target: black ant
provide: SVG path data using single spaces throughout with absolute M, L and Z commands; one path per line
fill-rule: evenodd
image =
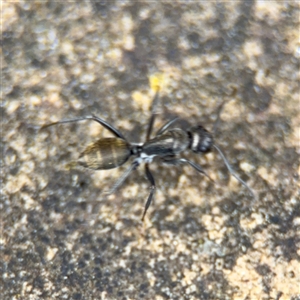
M 150 138 L 156 114 L 155 110 L 159 96 L 159 90 L 157 90 L 152 105 L 152 113 L 149 122 L 145 142 L 140 144 L 129 143 L 120 131 L 102 119 L 93 115 L 74 119 L 63 120 L 42 126 L 43 129 L 54 125 L 81 121 L 86 120 L 92 120 L 98 122 L 112 133 L 116 137 L 110 138 L 103 138 L 89 145 L 80 155 L 77 164 L 90 169 L 99 170 L 104 170 L 116 168 L 126 163 L 131 156 L 135 157 L 129 167 L 113 186 L 109 192 L 109 194 L 114 192 L 139 165 L 143 162 L 145 163 L 145 174 L 151 185 L 149 195 L 147 199 L 142 217 L 143 220 L 151 203 L 156 187 L 154 178 L 148 166 L 156 156 L 162 163 L 175 165 L 180 164 L 188 164 L 198 172 L 203 174 L 213 181 L 203 169 L 197 164 L 187 159 L 179 157 L 179 154 L 188 149 L 196 153 L 205 153 L 210 152 L 213 148 L 217 150 L 231 175 L 235 177 L 239 182 L 247 188 L 254 198 L 254 193 L 250 187 L 240 178 L 235 174 L 229 163 L 220 149 L 214 142 L 212 134 L 207 131 L 203 126 L 197 125 L 185 130 L 178 128 L 169 129 L 179 118 L 174 118 L 161 127 L 157 132 L 153 138 Z M 218 113 L 220 114 L 221 106 Z

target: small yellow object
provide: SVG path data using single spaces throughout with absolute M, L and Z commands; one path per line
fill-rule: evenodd
M 149 77 L 149 82 L 151 90 L 153 90 L 155 92 L 162 90 L 163 85 L 164 87 L 165 79 L 165 75 L 162 73 L 155 73 Z

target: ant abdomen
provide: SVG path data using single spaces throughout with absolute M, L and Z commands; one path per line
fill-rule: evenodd
M 82 166 L 90 169 L 99 170 L 105 170 L 115 168 L 125 163 L 131 155 L 131 145 L 124 140 L 120 138 L 103 138 L 89 145 L 80 155 L 78 160 L 78 164 Z
M 196 153 L 201 153 L 199 152 L 205 153 L 211 151 L 213 144 L 213 138 L 211 134 L 204 127 L 200 125 L 196 125 L 198 126 L 191 127 L 188 131 L 188 133 L 190 137 L 190 143 L 189 147 L 192 151 Z

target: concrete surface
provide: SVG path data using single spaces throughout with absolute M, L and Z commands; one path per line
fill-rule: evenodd
M 2 2 L 2 113 L 1 128 L 2 148 L 1 239 L 1 299 L 290 299 L 300 300 L 299 106 L 299 4 L 295 1 L 259 2 L 251 1 L 213 2 L 159 2 L 108 1 L 77 3 L 23 1 L 18 3 Z M 184 154 L 201 165 L 215 181 L 215 185 L 187 166 L 168 167 L 151 164 L 158 188 L 143 225 L 140 220 L 149 189 L 143 168 L 136 170 L 116 194 L 106 197 L 103 192 L 109 189 L 126 168 L 95 172 L 78 168 L 69 170 L 65 167 L 90 143 L 110 134 L 93 121 L 62 125 L 39 131 L 39 126 L 62 119 L 95 114 L 114 124 L 132 142 L 143 141 L 150 114 L 149 107 L 153 94 L 149 86 L 149 77 L 157 72 L 168 78 L 162 93 L 155 129 L 174 116 L 182 117 L 181 128 L 200 123 L 212 130 L 218 106 L 226 100 L 215 139 L 236 171 L 257 194 L 257 200 L 253 199 L 246 189 L 229 176 L 223 162 L 215 152 L 205 155 Z

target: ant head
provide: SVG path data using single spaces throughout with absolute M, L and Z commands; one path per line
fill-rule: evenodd
M 188 132 L 190 139 L 190 143 L 189 147 L 193 152 L 198 153 L 200 152 L 205 153 L 211 151 L 211 149 L 213 145 L 213 138 L 211 134 L 204 127 L 200 125 L 196 125 L 198 126 L 191 127 L 188 131 Z

